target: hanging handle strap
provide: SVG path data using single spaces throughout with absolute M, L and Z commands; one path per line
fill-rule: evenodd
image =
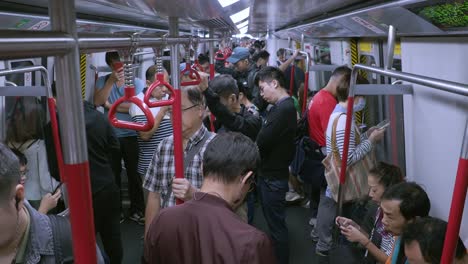
M 157 73 L 156 76 L 156 81 L 151 84 L 148 88 L 145 94 L 144 99 L 145 104 L 150 107 L 158 107 L 170 105 L 173 105 L 175 100 L 175 93 L 174 89 L 169 83 L 164 80 L 164 74 L 162 73 Z M 165 86 L 170 92 L 170 98 L 167 100 L 155 101 L 151 102 L 150 100 L 153 90 L 157 88 L 159 86 Z
M 199 71 L 194 70 L 190 65 L 191 64 L 187 62 L 186 64 L 186 68 L 185 69 L 181 71 L 181 75 L 188 73 L 190 78 L 194 80 L 191 81 L 181 82 L 181 86 L 197 85 L 200 84 L 201 80 L 201 78 L 198 72 Z
M 114 127 L 133 130 L 142 131 L 148 131 L 153 127 L 154 123 L 154 119 L 152 114 L 150 110 L 147 105 L 135 96 L 135 88 L 132 86 L 126 86 L 125 89 L 125 95 L 113 103 L 109 111 L 109 119 L 111 123 Z M 120 120 L 116 118 L 117 108 L 120 104 L 125 102 L 129 102 L 134 103 L 137 107 L 141 109 L 147 119 L 146 123 L 126 121 Z

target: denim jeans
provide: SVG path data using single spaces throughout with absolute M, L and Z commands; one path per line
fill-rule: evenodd
M 285 208 L 286 209 L 285 195 L 288 190 L 288 179 L 280 180 L 276 180 L 263 178 L 259 178 L 258 183 L 258 189 L 261 201 L 263 213 L 271 234 L 272 239 L 276 255 L 280 264 L 287 264 L 289 260 L 289 244 L 288 231 L 285 220 L 286 216 Z

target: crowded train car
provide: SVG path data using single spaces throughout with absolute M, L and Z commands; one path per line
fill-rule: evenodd
M 0 263 L 75 263 L 84 264 L 107 263 L 184 263 L 188 264 L 233 263 L 379 263 L 402 264 L 439 263 L 468 263 L 468 212 L 467 208 L 468 170 L 468 0 L 368 0 L 189 0 L 158 1 L 138 0 L 2 0 L 0 10 Z

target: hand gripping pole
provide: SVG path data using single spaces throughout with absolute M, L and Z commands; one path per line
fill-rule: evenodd
M 114 68 L 121 68 L 123 65 L 125 77 L 125 95 L 113 103 L 109 111 L 108 117 L 111 124 L 115 127 L 119 128 L 135 130 L 140 131 L 148 131 L 153 127 L 154 123 L 154 119 L 152 114 L 150 110 L 147 105 L 135 96 L 135 88 L 133 82 L 134 74 L 132 66 L 133 54 L 135 53 L 138 42 L 137 34 L 132 34 L 132 46 L 127 50 L 120 51 L 124 60 L 125 64 L 119 62 L 114 65 Z M 134 103 L 137 107 L 141 109 L 147 119 L 146 123 L 117 120 L 116 115 L 118 106 L 125 102 L 129 102 Z

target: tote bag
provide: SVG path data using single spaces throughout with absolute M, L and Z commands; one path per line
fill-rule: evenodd
M 347 167 L 345 184 L 342 187 L 342 196 L 344 202 L 355 200 L 367 195 L 368 195 L 369 187 L 367 181 L 367 173 L 375 164 L 375 159 L 373 154 L 371 151 L 360 160 L 350 166 Z M 328 154 L 322 162 L 325 168 L 325 177 L 332 194 L 333 199 L 337 202 L 338 198 L 339 181 L 341 168 L 341 160 L 339 150 L 336 144 L 336 129 L 337 123 L 342 114 L 341 114 L 333 121 L 331 143 L 332 147 L 332 151 Z M 358 145 L 360 140 L 360 135 L 358 131 L 355 131 L 356 144 Z

